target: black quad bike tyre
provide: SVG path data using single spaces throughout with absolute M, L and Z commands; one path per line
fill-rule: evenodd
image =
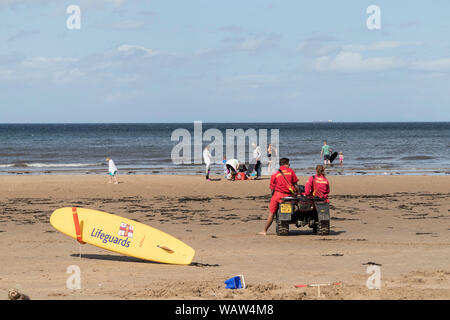
M 281 221 L 278 219 L 276 219 L 276 234 L 279 236 L 287 236 L 289 232 L 289 222 L 287 221 Z
M 318 222 L 314 229 L 313 228 L 313 232 L 319 235 L 329 235 L 330 231 L 330 225 L 328 220 L 326 221 L 322 221 Z M 317 232 L 314 232 L 315 231 Z

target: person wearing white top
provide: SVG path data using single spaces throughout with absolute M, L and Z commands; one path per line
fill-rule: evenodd
M 231 159 L 227 161 L 226 162 L 226 167 L 228 171 L 229 180 L 233 180 L 234 182 L 239 166 L 239 161 L 236 159 Z
M 255 168 L 257 175 L 256 179 L 259 179 L 261 176 L 261 168 L 262 170 L 261 158 L 262 154 L 261 153 L 261 148 L 254 143 L 252 145 L 254 149 L 253 154 L 253 161 L 255 164 Z
M 209 182 L 210 180 L 210 176 L 209 178 L 211 166 L 212 156 L 209 150 L 209 146 L 206 146 L 203 152 L 203 159 L 206 165 L 206 178 Z
M 114 184 L 118 184 L 117 177 L 116 179 L 117 171 L 118 171 L 113 160 L 111 158 L 107 157 L 106 160 L 108 163 L 108 169 L 109 179 L 109 183 L 112 183 L 113 178 L 115 180 Z

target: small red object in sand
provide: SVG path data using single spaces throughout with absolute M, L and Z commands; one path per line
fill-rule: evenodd
M 335 283 L 317 284 L 305 284 L 295 285 L 296 288 L 307 287 L 317 287 L 318 291 L 318 297 L 321 297 L 320 291 L 320 287 L 324 286 L 339 285 L 341 284 L 341 282 L 337 282 Z

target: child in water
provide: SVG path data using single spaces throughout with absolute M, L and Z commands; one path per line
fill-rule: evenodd
M 339 152 L 339 159 L 341 166 L 343 163 L 344 157 L 342 152 Z

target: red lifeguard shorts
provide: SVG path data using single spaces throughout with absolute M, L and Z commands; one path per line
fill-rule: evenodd
M 291 195 L 289 194 L 275 191 L 271 199 L 269 206 L 269 210 L 271 214 L 275 214 L 277 212 L 279 205 L 279 200 L 285 197 L 287 197 Z

